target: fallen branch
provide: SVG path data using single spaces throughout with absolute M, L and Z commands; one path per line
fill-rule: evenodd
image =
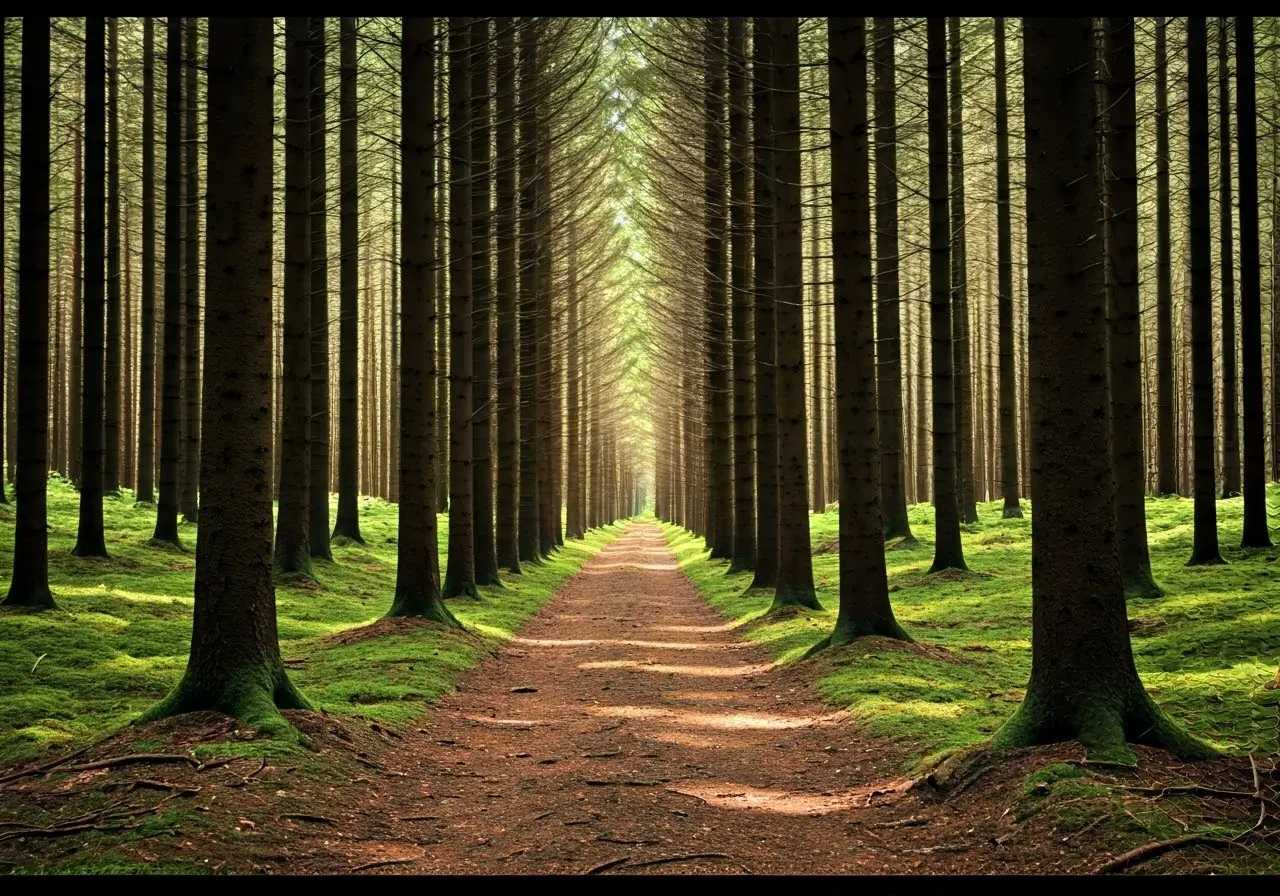
M 86 746 L 65 755 L 25 770 L 15 772 L 0 778 L 0 786 L 19 779 L 51 770 L 86 752 L 90 748 Z
M 1094 874 L 1108 874 L 1127 869 L 1164 854 L 1187 846 L 1202 845 L 1219 848 L 1237 845 L 1235 841 L 1198 834 L 1191 834 L 1171 839 L 1149 843 L 1129 851 L 1118 857 L 1107 862 L 1095 869 Z
M 731 856 L 719 853 L 702 853 L 673 856 L 650 860 L 629 866 L 629 870 L 646 867 L 651 867 L 679 862 L 703 859 L 725 859 L 733 861 Z
M 1169 795 L 1183 795 L 1214 796 L 1228 798 L 1246 798 L 1263 799 L 1258 791 L 1252 792 L 1237 790 L 1228 790 L 1199 785 L 1170 785 L 1163 787 L 1137 787 L 1127 786 L 1119 788 L 1127 792 L 1161 797 Z
M 61 770 L 68 772 L 78 772 L 119 766 L 136 763 L 152 763 L 185 762 L 197 769 L 202 766 L 197 760 L 190 756 L 178 754 L 130 754 L 122 756 L 115 757 L 67 767 Z
M 613 859 L 592 867 L 585 872 L 586 875 L 590 875 L 599 874 L 606 870 L 623 864 L 629 861 L 629 856 L 616 859 Z
M 107 785 L 107 787 L 114 787 L 127 786 L 130 791 L 141 789 L 167 790 L 178 796 L 191 796 L 199 793 L 201 788 L 152 779 L 140 779 L 130 782 L 119 782 Z
M 586 780 L 584 783 L 588 786 L 655 786 L 668 783 L 669 779 L 656 779 L 654 780 Z
M 398 821 L 404 822 L 423 821 L 434 821 L 439 820 L 439 816 L 433 815 L 421 815 L 417 816 L 411 816 L 399 818 Z
M 374 868 L 393 865 L 410 863 L 421 859 L 425 857 L 425 853 L 420 853 L 419 855 L 405 858 L 382 860 L 363 864 L 350 869 L 350 873 L 354 873 Z
M 621 845 L 654 845 L 662 842 L 661 840 L 651 839 L 629 840 L 603 836 L 597 836 L 596 841 Z
M 332 826 L 336 826 L 336 822 L 324 816 L 305 813 L 286 813 L 277 817 L 277 820 L 283 820 L 288 819 L 292 820 L 305 821 Z
M 258 768 L 243 777 L 238 781 L 232 781 L 223 786 L 230 787 L 240 787 L 247 786 L 254 777 L 265 769 L 267 765 L 267 759 L 263 757 Z

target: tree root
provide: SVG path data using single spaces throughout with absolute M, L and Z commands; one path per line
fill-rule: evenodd
M 1198 834 L 1189 834 L 1177 838 L 1149 843 L 1129 851 L 1120 856 L 1105 863 L 1094 870 L 1094 874 L 1109 874 L 1128 869 L 1164 854 L 1187 846 L 1202 845 L 1220 848 L 1240 845 L 1237 841 Z
M 354 873 L 374 868 L 393 865 L 410 863 L 423 858 L 426 853 L 422 853 L 417 856 L 395 859 L 390 859 L 371 862 L 356 866 L 350 869 L 347 873 Z
M 0 786 L 19 779 L 49 771 L 85 753 L 90 748 L 86 746 L 65 755 L 25 770 L 15 772 L 0 778 Z

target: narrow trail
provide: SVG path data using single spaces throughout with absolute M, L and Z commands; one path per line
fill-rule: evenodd
M 581 873 L 585 872 L 818 873 L 880 871 L 897 862 L 884 847 L 849 838 L 850 812 L 877 813 L 869 822 L 892 828 L 905 783 L 884 748 L 858 742 L 855 730 L 802 686 L 775 671 L 762 651 L 735 636 L 681 572 L 656 525 L 635 523 L 580 571 L 512 641 L 462 679 L 459 691 L 438 703 L 415 734 L 384 761 L 396 764 L 390 778 L 370 783 L 401 839 L 376 854 L 398 860 L 388 873 Z

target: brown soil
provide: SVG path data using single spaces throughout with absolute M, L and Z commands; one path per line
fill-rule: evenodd
M 869 738 L 810 689 L 817 659 L 778 670 L 709 608 L 680 571 L 656 526 L 636 524 L 582 569 L 516 637 L 473 671 L 412 730 L 398 734 L 355 717 L 339 722 L 320 713 L 288 713 L 315 749 L 315 761 L 242 759 L 198 768 L 181 760 L 81 769 L 122 753 L 134 737 L 173 742 L 175 754 L 202 740 L 234 738 L 234 724 L 212 713 L 172 720 L 102 741 L 58 770 L 3 781 L 12 771 L 0 770 L 0 814 L 32 823 L 28 830 L 0 822 L 0 865 L 49 864 L 106 848 L 64 829 L 86 824 L 118 832 L 177 809 L 183 813 L 155 833 L 108 847 L 134 860 L 180 859 L 226 872 L 305 873 L 1020 873 L 1089 872 L 1139 843 L 1161 839 L 1139 828 L 1122 837 L 1112 825 L 1096 823 L 1074 833 L 1057 829 L 1052 814 L 1023 812 L 1025 776 L 1049 763 L 1082 759 L 1074 744 L 1004 755 L 999 762 L 960 766 L 944 788 L 935 777 L 912 784 L 895 744 Z M 1133 787 L 1176 780 L 1208 783 L 1224 794 L 1210 807 L 1219 819 L 1277 809 L 1275 760 L 1260 769 L 1262 799 L 1253 798 L 1252 767 L 1233 760 L 1186 767 L 1143 749 L 1141 771 L 1116 771 L 1115 781 Z M 1205 868 L 1240 848 L 1187 845 L 1140 866 L 1149 871 Z M 1145 806 L 1162 803 L 1162 795 L 1134 793 Z

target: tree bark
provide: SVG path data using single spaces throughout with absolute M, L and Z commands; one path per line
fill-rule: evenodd
M 310 403 L 309 549 L 312 559 L 333 561 L 329 535 L 330 458 L 328 248 L 326 144 L 327 138 L 326 104 L 327 100 L 326 73 L 325 17 L 310 18 L 310 80 L 308 108 L 310 170 L 308 200 L 310 222 Z
M 471 17 L 454 16 L 449 18 L 449 144 L 450 164 L 449 229 L 450 349 L 450 497 L 447 563 L 442 592 L 445 598 L 460 596 L 477 597 L 474 552 L 472 442 L 473 327 L 472 322 L 471 171 L 470 156 L 473 146 L 470 129 L 470 54 Z
M 284 334 L 283 344 L 284 390 L 282 410 L 282 463 L 274 561 L 277 572 L 313 578 L 309 529 L 311 374 L 311 305 L 309 119 L 309 97 L 310 37 L 307 17 L 291 17 L 286 20 L 285 131 Z
M 1018 438 L 1016 422 L 1016 373 L 1014 359 L 1013 284 L 1007 80 L 1005 42 L 1005 19 L 999 16 L 995 20 L 995 51 L 997 202 L 999 407 L 1001 465 L 1001 490 L 1004 518 L 1021 518 L 1023 514 L 1020 504 Z
M 773 149 L 778 194 L 775 297 L 779 475 L 779 567 L 772 610 L 793 605 L 819 609 L 813 578 L 808 509 L 805 391 L 804 387 L 803 278 L 802 211 L 801 202 L 798 20 L 794 17 L 778 17 L 773 36 L 773 57 L 776 92 L 774 96 L 776 116 Z
M 142 155 L 142 201 L 140 378 L 138 396 L 137 464 L 135 495 L 138 504 L 154 503 L 155 461 L 155 186 L 154 59 L 154 23 L 150 16 L 144 20 Z
M 185 88 L 187 99 L 184 107 L 186 122 L 184 133 L 186 191 L 184 196 L 186 221 L 184 236 L 186 243 L 184 260 L 185 294 L 183 352 L 184 401 L 185 405 L 184 424 L 185 429 L 180 506 L 184 521 L 191 523 L 198 522 L 198 495 L 200 464 L 200 278 L 202 269 L 199 262 L 200 242 L 198 170 L 199 147 L 197 74 L 199 62 L 198 41 L 198 19 L 188 16 L 184 21 L 188 54 L 185 72 Z
M 1222 497 L 1232 497 L 1240 494 L 1240 459 L 1237 387 L 1236 329 L 1231 169 L 1230 80 L 1228 36 L 1228 19 L 1219 16 L 1217 21 L 1218 77 L 1219 219 L 1221 295 L 1221 346 L 1223 443 L 1222 448 L 1223 476 Z
M 517 106 L 519 118 L 518 166 L 519 186 L 519 320 L 520 422 L 518 544 L 518 557 L 521 562 L 538 562 L 540 550 L 539 484 L 537 443 L 539 438 L 537 411 L 538 388 L 537 293 L 539 256 L 537 249 L 538 227 L 538 103 L 540 98 L 537 36 L 531 18 L 523 17 L 521 24 L 519 51 L 520 85 Z
M 1030 386 L 1033 419 L 1031 476 L 1035 507 L 1035 535 L 1032 546 L 1032 671 L 1023 704 L 993 739 L 996 747 L 1018 747 L 1069 740 L 1081 741 L 1090 760 L 1136 764 L 1127 741 L 1165 747 L 1185 756 L 1204 756 L 1210 751 L 1177 728 L 1149 698 L 1137 674 L 1130 645 L 1116 538 L 1112 465 L 1106 452 L 1080 450 L 1080 446 L 1108 444 L 1105 297 L 1096 246 L 1098 195 L 1095 139 L 1079 139 L 1094 127 L 1094 30 L 1091 18 L 1024 19 L 1029 292 Z
M 839 507 L 839 611 L 829 643 L 840 646 L 868 634 L 910 640 L 895 619 L 889 600 L 885 561 L 880 479 L 881 461 L 877 415 L 874 301 L 872 289 L 868 95 L 865 18 L 828 18 L 829 71 L 831 131 L 832 250 L 835 312 L 834 321 Z
M 103 17 L 90 17 L 86 19 L 85 84 L 85 227 L 84 248 L 86 261 L 82 311 L 83 353 L 81 474 L 78 528 L 73 554 L 80 557 L 106 557 L 103 512 L 105 474 L 104 431 L 104 308 L 107 296 L 104 274 L 105 235 L 107 227 L 104 187 L 108 138 L 105 116 L 106 23 Z
M 102 413 L 103 433 L 102 492 L 107 495 L 118 495 L 120 486 L 121 349 L 120 234 L 119 130 L 117 71 L 118 46 L 117 19 L 111 16 L 107 21 L 107 89 L 106 170 L 107 178 L 106 215 L 106 320 L 104 405 Z
M 516 150 L 515 137 L 516 115 L 515 57 L 516 53 L 516 20 L 511 17 L 499 18 L 496 24 L 498 47 L 494 61 L 496 81 L 495 162 L 495 226 L 496 260 L 495 300 L 497 320 L 497 415 L 498 439 L 495 554 L 498 566 L 516 574 L 521 572 L 518 538 L 521 428 L 517 334 Z
M 207 261 L 206 410 L 200 462 L 204 472 L 203 519 L 196 552 L 195 601 L 190 655 L 185 675 L 170 695 L 143 715 L 143 722 L 200 709 L 223 712 L 271 732 L 289 728 L 278 709 L 309 709 L 309 704 L 289 681 L 280 655 L 272 574 L 271 424 L 273 85 L 272 21 L 268 18 L 209 19 L 209 198 L 207 204 L 209 255 Z
M 969 524 L 978 522 L 974 492 L 973 424 L 970 329 L 968 302 L 966 244 L 967 223 L 964 196 L 963 116 L 961 49 L 959 17 L 948 17 L 949 43 L 948 82 L 950 101 L 950 152 L 951 278 L 954 367 L 953 381 L 955 405 L 957 468 L 957 502 L 960 522 Z
M 1156 16 L 1155 35 L 1156 175 L 1157 313 L 1157 401 L 1158 493 L 1162 495 L 1178 494 L 1177 443 L 1174 424 L 1173 311 L 1170 215 L 1170 182 L 1169 117 L 1167 91 L 1166 19 Z
M 20 133 L 18 298 L 17 414 L 14 546 L 12 576 L 3 605 L 50 610 L 56 607 L 48 582 L 47 478 L 48 466 L 47 392 L 49 360 L 50 136 L 50 21 L 46 18 L 23 16 Z
M 955 381 L 953 342 L 955 335 L 952 321 L 953 301 L 950 279 L 955 272 L 951 262 L 951 223 L 948 218 L 948 131 L 947 68 L 945 22 L 942 18 L 930 17 L 927 23 L 930 286 L 932 370 L 934 502 L 935 506 L 935 554 L 930 573 L 950 568 L 966 570 L 961 540 L 957 472 Z

